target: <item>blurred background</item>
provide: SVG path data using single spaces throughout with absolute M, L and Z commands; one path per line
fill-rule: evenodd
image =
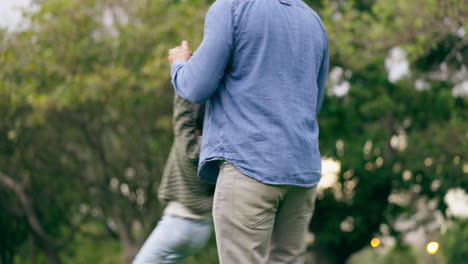
M 155 195 L 172 140 L 171 113 L 173 90 L 170 83 L 167 50 L 184 39 L 190 41 L 193 50 L 201 43 L 204 16 L 212 0 L 0 0 L 0 264 L 47 263 L 128 263 L 161 216 L 161 207 Z M 320 14 L 329 32 L 331 65 L 324 107 L 320 115 L 321 133 L 320 137 L 324 171 L 308 241 L 307 263 L 328 264 L 385 264 L 396 263 L 449 264 L 468 263 L 468 36 L 468 3 L 464 0 L 307 0 L 308 4 Z M 218 264 L 214 236 L 208 247 L 185 263 Z

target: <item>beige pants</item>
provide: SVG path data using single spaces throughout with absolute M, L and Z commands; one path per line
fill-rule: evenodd
M 306 188 L 294 186 L 263 184 L 243 174 L 227 162 L 222 164 L 217 183 L 214 200 L 213 214 L 219 258 L 221 264 L 275 264 L 300 263 L 301 256 L 305 251 L 306 244 L 305 239 L 309 222 L 313 214 L 316 192 L 316 188 Z

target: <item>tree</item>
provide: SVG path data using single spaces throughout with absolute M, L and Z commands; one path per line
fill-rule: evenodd
M 76 234 L 98 237 L 119 238 L 125 263 L 129 262 L 159 217 L 160 207 L 155 194 L 172 138 L 171 120 L 172 88 L 169 82 L 166 51 L 184 36 L 196 40 L 188 26 L 195 21 L 201 25 L 203 14 L 194 8 L 182 8 L 181 3 L 170 1 L 141 1 L 134 3 L 123 1 L 50 1 L 42 1 L 38 9 L 27 14 L 31 26 L 19 32 L 2 32 L 3 40 L 0 47 L 1 75 L 3 80 L 0 84 L 0 188 L 15 196 L 6 203 L 8 220 L 23 217 L 27 219 L 14 231 L 26 229 L 33 236 L 33 242 L 47 258 L 49 263 L 61 263 L 64 250 L 69 248 Z M 184 30 L 176 32 L 170 24 L 172 16 L 188 16 Z M 100 226 L 98 233 L 88 231 L 90 224 Z M 12 248 L 8 252 L 14 251 L 18 243 L 11 242 Z
M 338 182 L 319 196 L 316 212 L 310 227 L 316 238 L 312 248 L 324 263 L 343 263 L 353 253 L 367 245 L 373 236 L 385 233 L 393 236 L 402 244 L 402 233 L 410 230 L 399 230 L 394 224 L 403 217 L 410 218 L 415 210 L 416 200 L 423 199 L 435 200 L 439 211 L 444 212 L 445 206 L 441 199 L 447 190 L 455 186 L 467 187 L 468 179 L 463 171 L 468 147 L 465 138 L 468 128 L 466 110 L 468 102 L 466 97 L 453 95 L 452 88 L 466 77 L 466 71 L 460 73 L 459 69 L 466 68 L 466 58 L 467 52 L 466 37 L 459 34 L 466 25 L 467 10 L 460 1 L 375 1 L 323 1 L 321 13 L 328 29 L 332 64 L 329 91 L 319 118 L 321 129 L 321 148 L 324 155 L 338 161 L 341 165 Z M 408 66 L 407 75 L 396 78 L 391 75 L 392 56 L 403 61 L 403 68 Z M 439 73 L 441 68 L 446 70 L 445 74 Z M 464 77 L 457 77 L 456 71 Z
M 158 220 L 161 210 L 155 194 L 171 142 L 171 106 L 173 90 L 169 81 L 167 50 L 186 38 L 194 48 L 201 42 L 204 16 L 211 1 L 200 0 L 186 1 L 154 0 L 129 1 L 83 0 L 45 0 L 34 10 L 25 13 L 30 26 L 15 32 L 0 31 L 0 194 L 3 226 L 0 235 L 0 255 L 2 263 L 11 263 L 20 252 L 39 262 L 45 257 L 49 263 L 61 263 L 87 249 L 76 242 L 84 238 L 117 241 L 121 247 L 123 262 L 127 263 Z M 316 238 L 311 250 L 325 263 L 344 263 L 349 256 L 367 244 L 375 234 L 393 235 L 401 244 L 403 231 L 395 223 L 404 218 L 411 218 L 421 200 L 435 201 L 435 210 L 446 212 L 441 197 L 453 186 L 468 187 L 465 168 L 467 161 L 467 96 L 452 89 L 466 79 L 467 37 L 467 10 L 462 0 L 416 0 L 412 1 L 356 0 L 308 1 L 322 17 L 329 33 L 332 68 L 329 87 L 320 118 L 322 153 L 340 163 L 341 167 L 337 183 L 320 194 L 315 215 L 310 226 Z M 392 65 L 399 62 L 409 70 L 401 76 L 392 74 Z
M 456 219 L 452 225 L 442 237 L 441 240 L 441 250 L 445 258 L 447 263 L 461 263 L 465 262 L 468 257 L 468 250 L 467 246 L 465 242 L 468 238 L 468 219 Z

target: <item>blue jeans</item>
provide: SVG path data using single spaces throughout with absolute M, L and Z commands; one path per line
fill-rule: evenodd
M 210 237 L 212 226 L 212 222 L 211 218 L 207 219 L 191 219 L 172 216 L 163 216 L 134 259 L 133 264 L 170 264 L 179 262 L 195 253 L 205 246 Z

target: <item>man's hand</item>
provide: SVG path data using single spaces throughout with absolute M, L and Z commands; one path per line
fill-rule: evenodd
M 192 51 L 190 51 L 187 41 L 182 41 L 181 46 L 178 46 L 170 50 L 169 49 L 169 54 L 168 59 L 171 66 L 177 60 L 181 60 L 188 61 L 192 55 Z

